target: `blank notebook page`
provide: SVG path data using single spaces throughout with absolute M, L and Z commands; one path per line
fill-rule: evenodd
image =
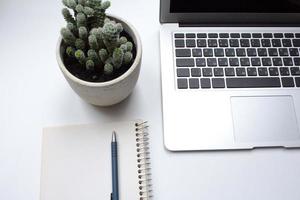
M 139 200 L 139 183 L 137 163 L 137 154 L 135 126 L 135 122 L 131 122 L 121 122 L 102 125 L 98 124 L 86 125 L 80 125 L 45 128 L 43 132 L 41 188 L 40 196 L 42 200 L 109 200 L 112 190 L 111 181 L 111 148 L 110 150 L 112 131 L 117 131 L 119 172 L 119 182 L 120 200 Z

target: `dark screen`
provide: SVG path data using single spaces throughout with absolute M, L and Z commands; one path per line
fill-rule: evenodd
M 205 12 L 231 12 L 254 13 L 300 13 L 300 0 L 171 0 L 170 11 L 172 13 L 184 13 Z

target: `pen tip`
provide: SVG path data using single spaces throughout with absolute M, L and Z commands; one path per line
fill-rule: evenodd
M 112 133 L 112 141 L 115 142 L 116 140 L 116 132 L 114 130 Z

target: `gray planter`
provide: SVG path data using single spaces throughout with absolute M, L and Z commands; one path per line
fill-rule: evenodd
M 136 56 L 134 61 L 131 67 L 125 73 L 113 80 L 105 82 L 97 83 L 84 81 L 72 75 L 66 68 L 62 60 L 63 50 L 61 45 L 62 41 L 61 37 L 59 38 L 56 51 L 56 56 L 58 64 L 64 76 L 71 87 L 82 99 L 91 104 L 99 106 L 110 106 L 118 103 L 127 98 L 133 90 L 135 86 L 138 79 L 141 65 L 142 53 L 142 46 L 139 35 L 133 26 L 124 20 L 120 18 L 115 16 L 109 15 L 110 18 L 122 24 L 124 29 L 133 39 L 136 50 Z

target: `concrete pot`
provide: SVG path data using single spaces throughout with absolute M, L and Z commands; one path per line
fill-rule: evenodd
M 115 79 L 110 81 L 97 83 L 84 81 L 76 77 L 69 72 L 62 61 L 62 57 L 64 50 L 61 45 L 62 41 L 61 37 L 59 38 L 56 51 L 56 56 L 58 64 L 64 76 L 71 87 L 82 99 L 91 104 L 99 106 L 110 106 L 118 103 L 125 99 L 130 95 L 134 88 L 138 79 L 141 65 L 142 53 L 142 46 L 141 41 L 139 35 L 133 26 L 124 20 L 118 17 L 109 15 L 108 17 L 122 24 L 125 32 L 126 32 L 132 37 L 136 51 L 136 56 L 134 61 L 131 67 L 123 74 Z

